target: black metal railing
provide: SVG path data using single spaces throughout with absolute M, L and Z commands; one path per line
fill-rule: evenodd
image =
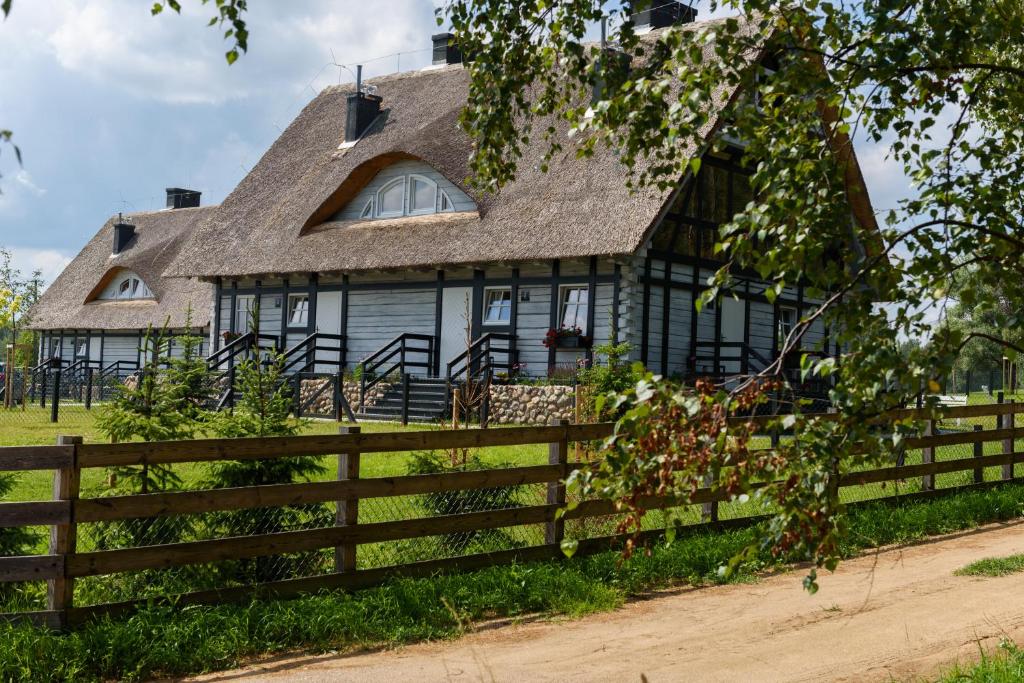
M 756 349 L 744 342 L 698 341 L 695 345 L 695 352 L 690 358 L 690 372 L 696 376 L 707 375 L 715 376 L 746 375 L 759 372 L 770 365 L 771 361 Z M 710 353 L 702 350 L 710 349 Z
M 364 409 L 367 392 L 394 374 L 403 377 L 413 369 L 422 369 L 429 375 L 435 370 L 434 361 L 434 350 L 437 339 L 431 335 L 407 333 L 400 335 L 366 358 L 361 363 L 359 406 L 360 410 Z
M 257 358 L 261 352 L 278 352 L 280 348 L 280 338 L 273 335 L 259 334 L 251 331 L 240 335 L 206 358 L 213 385 L 220 390 L 214 402 L 214 409 L 219 410 L 234 405 L 236 367 L 239 362 Z
M 345 362 L 346 340 L 344 335 L 314 332 L 283 352 L 281 358 L 283 365 L 282 370 L 284 374 L 300 374 L 312 372 L 318 367 L 326 366 L 330 368 L 329 372 L 341 372 L 344 368 Z
M 493 376 L 502 371 L 510 374 L 516 363 L 516 351 L 514 345 L 515 338 L 512 333 L 491 333 L 485 334 L 470 344 L 466 350 L 447 363 L 446 376 L 449 385 L 469 379 L 477 380 L 487 376 Z

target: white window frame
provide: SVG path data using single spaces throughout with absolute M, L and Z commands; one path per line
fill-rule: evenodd
M 776 331 L 777 337 L 780 342 L 785 339 L 792 330 L 798 323 L 799 316 L 797 306 L 781 305 L 778 308 L 778 313 L 776 323 Z M 792 316 L 792 320 L 788 322 L 785 319 L 785 313 L 790 313 Z
M 250 319 L 255 306 L 255 295 L 236 295 L 235 308 L 232 321 L 233 328 L 233 332 L 240 335 L 245 334 L 249 332 Z M 239 319 L 239 315 L 243 310 L 242 306 L 243 302 L 249 302 L 245 309 L 244 321 Z
M 439 188 L 438 191 L 438 213 L 453 212 L 455 211 L 454 204 L 448 194 L 444 190 Z
M 80 339 L 77 344 L 75 352 L 75 358 L 77 359 L 88 358 L 89 352 L 89 344 L 87 339 Z
M 286 311 L 287 321 L 287 327 L 294 329 L 304 329 L 308 327 L 309 315 L 309 293 L 289 293 Z M 305 306 L 303 312 L 304 322 L 298 323 L 293 321 L 293 300 L 300 300 L 305 299 Z
M 377 192 L 375 198 L 375 215 L 380 218 L 389 218 L 400 217 L 406 215 L 407 204 L 408 200 L 408 181 L 407 176 L 401 176 L 385 183 Z M 400 187 L 403 195 L 402 200 L 402 207 L 396 212 L 384 212 L 382 209 L 383 204 L 382 199 L 383 194 L 395 186 Z
M 511 325 L 511 315 L 513 302 L 510 287 L 484 287 L 482 319 L 481 325 L 494 326 L 507 326 Z M 500 310 L 506 308 L 503 301 L 499 306 L 499 320 L 488 320 L 488 312 L 491 306 L 491 295 L 497 293 L 508 294 L 507 308 L 509 312 L 509 320 L 500 320 Z
M 406 200 L 406 215 L 425 215 L 437 213 L 438 203 L 438 193 L 439 189 L 437 183 L 430 179 L 420 174 L 409 174 L 407 177 Z M 433 189 L 433 200 L 428 208 L 417 209 L 413 210 L 412 206 L 414 199 L 413 182 L 420 182 L 425 184 Z
M 589 285 L 585 284 L 569 284 L 559 286 L 559 296 L 558 321 L 559 327 L 567 327 L 565 322 L 566 310 L 570 305 L 576 307 L 576 312 L 574 317 L 577 321 L 575 326 L 581 330 L 583 335 L 589 334 L 587 327 L 587 321 L 589 317 L 589 306 L 591 305 L 589 293 Z M 573 290 L 580 290 L 586 295 L 586 303 L 582 304 L 578 301 L 573 303 L 567 301 L 568 293 Z M 579 321 L 581 305 L 583 309 L 583 320 Z
M 367 202 L 360 214 L 360 218 L 369 218 L 371 219 L 375 217 L 375 198 L 370 198 Z

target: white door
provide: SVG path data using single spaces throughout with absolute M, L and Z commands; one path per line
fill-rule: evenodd
M 442 314 L 440 339 L 441 373 L 445 373 L 448 362 L 460 354 L 465 352 L 467 348 L 467 338 L 470 334 L 472 315 L 472 287 L 453 287 L 443 289 L 442 298 Z
M 726 344 L 740 344 L 744 341 L 746 325 L 745 301 L 734 299 L 728 296 L 723 296 L 721 303 L 721 343 Z M 741 359 L 743 351 L 740 347 L 723 346 L 720 356 L 722 369 L 727 375 L 740 373 L 741 369 Z
M 317 332 L 328 334 L 341 334 L 341 307 L 342 293 L 338 291 L 330 291 L 328 292 L 318 292 L 315 325 Z M 328 361 L 327 365 L 319 364 L 315 365 L 315 372 L 328 372 L 333 373 L 339 371 L 336 364 L 340 356 L 339 352 L 329 351 L 317 351 L 316 361 Z M 340 343 L 337 341 L 324 339 L 318 341 L 317 346 L 334 348 Z
M 101 347 L 102 343 L 100 337 L 91 337 L 89 341 L 89 360 L 102 365 Z

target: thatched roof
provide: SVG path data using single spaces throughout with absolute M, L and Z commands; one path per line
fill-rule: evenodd
M 184 328 L 189 306 L 192 310 L 192 326 L 198 328 L 209 324 L 212 302 L 212 286 L 192 278 L 166 278 L 163 273 L 175 258 L 190 232 L 213 213 L 216 206 L 127 214 L 123 220 L 136 226 L 135 236 L 120 254 L 112 255 L 114 226 L 118 218 L 110 218 L 43 294 L 30 313 L 31 328 L 40 330 L 53 329 L 136 330 L 168 323 L 171 328 Z M 94 298 L 112 279 L 125 270 L 135 272 L 152 290 L 156 299 L 128 301 L 98 301 Z
M 373 79 L 382 100 L 382 117 L 356 145 L 339 153 L 346 122 L 346 97 L 354 89 L 346 86 L 329 87 L 311 101 L 225 201 L 215 215 L 193 234 L 169 273 L 205 277 L 429 267 L 447 264 L 505 262 L 632 253 L 638 248 L 672 191 L 646 188 L 632 195 L 625 185 L 628 171 L 611 150 L 601 149 L 590 159 L 577 159 L 570 143 L 545 173 L 539 169 L 546 146 L 538 133 L 518 164 L 517 178 L 494 197 L 480 198 L 467 185 L 472 140 L 459 128 L 458 117 L 467 100 L 469 73 L 461 64 Z M 396 159 L 421 159 L 479 201 L 480 216 L 450 215 L 450 221 L 436 216 L 381 222 L 323 223 L 383 167 Z M 696 151 L 682 148 L 680 155 Z
M 467 184 L 472 141 L 460 127 L 457 119 L 467 100 L 469 73 L 460 64 L 385 77 L 371 81 L 382 98 L 381 117 L 353 147 L 339 151 L 345 132 L 347 86 L 328 87 L 309 103 L 211 217 L 195 230 L 167 274 L 205 278 L 412 268 L 632 254 L 644 243 L 675 190 L 647 187 L 631 194 L 626 183 L 628 171 L 612 150 L 600 147 L 591 158 L 577 159 L 574 146 L 566 138 L 565 149 L 543 173 L 540 166 L 547 146 L 537 133 L 519 161 L 516 178 L 493 197 L 479 197 Z M 478 201 L 479 215 L 464 212 L 382 221 L 330 220 L 382 168 L 401 159 L 422 160 Z M 724 87 L 713 99 L 721 105 L 736 95 Z M 717 127 L 717 117 L 711 115 L 704 134 L 710 136 Z M 704 47 L 704 60 L 717 59 L 713 44 Z M 702 150 L 680 146 L 679 155 L 694 156 Z M 867 204 L 860 219 L 874 221 Z M 697 22 L 685 28 L 703 27 L 714 22 Z

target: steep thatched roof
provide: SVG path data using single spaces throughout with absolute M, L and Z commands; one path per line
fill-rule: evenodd
M 215 206 L 126 214 L 123 219 L 136 227 L 136 235 L 120 254 L 112 255 L 114 224 L 119 220 L 115 217 L 110 218 L 92 239 L 47 289 L 30 313 L 31 329 L 55 329 L 130 330 L 144 329 L 150 324 L 161 326 L 167 321 L 172 328 L 184 328 L 188 310 L 191 306 L 193 327 L 203 327 L 209 324 L 212 302 L 212 286 L 192 278 L 166 278 L 163 273 L 178 254 L 188 235 L 196 226 L 211 215 Z M 124 270 L 135 272 L 152 289 L 155 299 L 128 301 L 96 301 L 95 297 L 107 283 Z
M 647 188 L 632 195 L 626 187 L 627 170 L 611 150 L 601 149 L 590 159 L 577 159 L 572 144 L 544 172 L 539 169 L 546 146 L 539 135 L 524 151 L 515 180 L 494 197 L 478 197 L 480 216 L 450 215 L 450 221 L 438 216 L 381 222 L 323 222 L 357 192 L 379 169 L 398 159 L 421 159 L 473 197 L 467 182 L 472 140 L 459 128 L 458 117 L 467 100 L 469 73 L 460 65 L 388 76 L 372 81 L 383 100 L 380 119 L 354 147 L 338 152 L 345 133 L 347 87 L 329 87 L 310 102 L 209 220 L 195 232 L 170 270 L 171 274 L 207 277 L 299 272 L 351 271 L 434 266 L 462 263 L 505 262 L 633 253 L 638 247 L 672 191 Z M 695 150 L 681 149 L 680 154 L 692 154 Z
M 312 100 L 209 219 L 196 229 L 166 274 L 207 278 L 314 272 L 356 271 L 631 254 L 641 246 L 669 202 L 674 189 L 644 188 L 632 195 L 626 185 L 628 170 L 611 150 L 599 148 L 592 158 L 578 159 L 570 142 L 544 173 L 540 168 L 547 146 L 538 133 L 518 163 L 517 177 L 494 197 L 479 197 L 467 185 L 472 141 L 459 126 L 458 117 L 467 100 L 469 74 L 460 64 L 385 77 L 372 81 L 382 99 L 381 116 L 355 146 L 339 151 L 346 125 L 346 99 L 352 87 L 330 87 Z M 381 168 L 402 159 L 422 160 L 478 201 L 479 213 L 442 214 L 383 221 L 330 220 Z M 723 87 L 712 100 L 721 105 L 736 95 Z M 865 196 L 857 218 L 874 222 Z M 717 116 L 710 116 L 704 133 L 709 137 L 718 126 Z M 713 44 L 704 47 L 704 60 L 718 59 Z M 677 153 L 688 157 L 702 150 L 682 145 Z M 687 24 L 690 29 L 725 20 Z

